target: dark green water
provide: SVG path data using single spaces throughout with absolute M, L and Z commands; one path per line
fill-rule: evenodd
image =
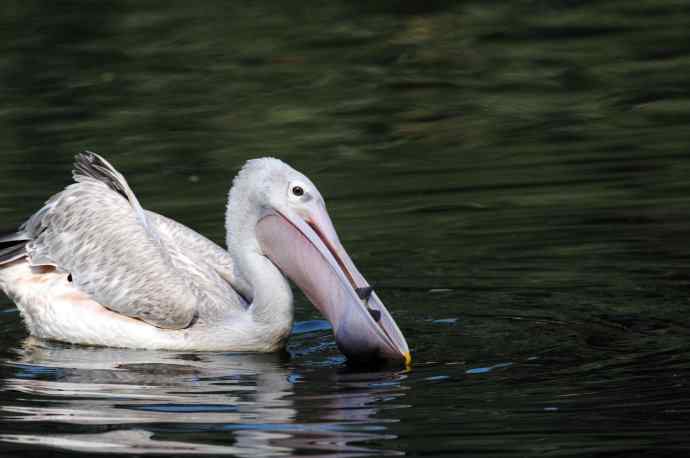
M 69 181 L 72 155 L 86 148 L 105 154 L 127 177 L 145 207 L 170 215 L 222 243 L 225 198 L 231 179 L 246 158 L 268 155 L 279 157 L 306 173 L 322 190 L 343 243 L 397 319 L 412 348 L 415 363 L 410 371 L 355 372 L 347 370 L 326 324 L 304 298 L 298 297 L 296 330 L 285 355 L 186 354 L 77 347 L 29 340 L 14 306 L 3 296 L 0 309 L 0 454 L 26 457 L 148 453 L 253 456 L 594 456 L 599 457 L 686 456 L 690 451 L 690 299 L 690 3 L 672 0 L 627 2 L 304 2 L 290 5 L 265 2 L 3 2 L 0 6 L 0 220 L 5 228 L 20 222 Z

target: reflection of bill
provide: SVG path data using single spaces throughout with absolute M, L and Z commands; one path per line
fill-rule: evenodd
M 390 425 L 400 421 L 395 414 L 398 409 L 411 407 L 402 403 L 407 389 L 403 384 L 406 377 L 405 373 L 396 371 L 372 372 L 336 371 L 322 369 L 295 385 L 295 403 L 301 406 L 298 410 L 298 421 L 307 424 L 312 416 L 318 416 L 319 424 L 315 425 L 314 433 L 311 437 L 307 434 L 296 435 L 280 443 L 297 450 L 309 450 L 309 454 L 329 451 L 323 456 L 368 456 L 372 453 L 378 455 L 404 455 L 403 450 L 394 450 L 394 442 L 386 449 L 357 446 L 362 443 L 382 445 L 380 441 L 392 441 L 398 437 L 389 430 Z M 317 434 L 326 430 L 329 434 Z
M 334 368 L 320 370 L 315 380 L 290 368 L 286 356 L 271 354 L 192 353 L 81 347 L 47 343 L 28 338 L 14 360 L 5 363 L 16 370 L 14 375 L 2 381 L 1 391 L 22 393 L 15 401 L 0 407 L 5 417 L 17 423 L 18 429 L 0 434 L 2 442 L 82 451 L 122 453 L 192 453 L 232 454 L 239 456 L 266 456 L 290 454 L 301 449 L 331 453 L 338 450 L 337 456 L 372 451 L 353 445 L 358 442 L 393 438 L 383 425 L 396 419 L 372 420 L 383 400 L 378 380 L 391 384 L 385 391 L 387 400 L 402 396 L 401 376 L 391 373 L 363 374 L 334 374 Z M 44 432 L 46 423 L 60 423 L 62 433 Z M 42 423 L 39 429 L 22 427 L 27 423 Z

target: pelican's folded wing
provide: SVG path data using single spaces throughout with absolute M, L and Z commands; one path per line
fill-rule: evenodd
M 186 279 L 190 281 L 197 295 L 203 299 L 203 315 L 208 316 L 221 314 L 234 310 L 245 310 L 249 304 L 247 300 L 236 288 L 241 282 L 231 255 L 225 250 L 212 241 L 190 228 L 170 218 L 147 210 L 145 214 L 148 221 L 158 234 L 162 243 L 170 254 L 173 264 L 180 271 L 184 272 Z
M 100 156 L 87 152 L 76 157 L 74 176 L 76 182 L 54 196 L 19 229 L 31 239 L 25 247 L 32 265 L 51 265 L 69 274 L 76 287 L 110 310 L 146 321 L 156 326 L 166 328 L 185 328 L 194 319 L 199 299 L 181 272 L 176 269 L 166 246 L 162 244 L 154 226 L 149 223 L 145 213 L 122 175 Z

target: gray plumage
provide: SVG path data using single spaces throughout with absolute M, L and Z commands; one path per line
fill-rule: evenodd
M 228 195 L 225 224 L 228 247 L 224 249 L 187 227 L 168 218 L 143 209 L 124 177 L 101 156 L 87 152 L 77 156 L 73 174 L 75 182 L 53 196 L 15 232 L 0 238 L 0 289 L 14 301 L 30 334 L 39 338 L 91 345 L 154 349 L 224 351 L 275 351 L 285 346 L 294 319 L 293 296 L 287 276 L 263 251 L 263 244 L 277 242 L 273 247 L 283 255 L 300 261 L 287 267 L 302 280 L 311 266 L 323 273 L 339 267 L 329 262 L 328 252 L 320 244 L 321 254 L 304 259 L 303 240 L 279 242 L 312 216 L 334 232 L 319 192 L 307 177 L 277 159 L 265 158 L 247 161 L 235 179 Z M 285 215 L 287 225 L 257 234 L 261 221 L 269 215 Z M 295 200 L 290 192 L 292 183 L 297 183 L 315 198 Z M 311 286 L 325 288 L 318 297 L 328 297 L 331 293 L 327 282 Z M 334 243 L 338 243 L 337 234 L 331 234 Z
M 73 175 L 76 182 L 52 197 L 15 233 L 0 240 L 11 244 L 0 252 L 0 264 L 16 259 L 25 253 L 33 266 L 54 266 L 58 271 L 69 273 L 76 287 L 107 308 L 127 316 L 141 319 L 158 327 L 174 329 L 186 328 L 197 318 L 211 319 L 229 306 L 244 307 L 243 301 L 228 283 L 233 277 L 232 259 L 226 251 L 182 224 L 143 209 L 123 176 L 98 154 L 87 152 L 77 156 Z

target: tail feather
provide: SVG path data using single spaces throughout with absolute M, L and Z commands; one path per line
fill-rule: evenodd
M 0 235 L 0 249 L 2 249 L 5 244 L 10 244 L 18 242 L 26 241 L 30 240 L 30 236 L 21 229 L 16 231 Z
M 25 238 L 16 239 L 18 238 L 12 238 L 10 234 L 9 236 L 0 237 L 0 266 L 11 262 L 26 256 L 26 244 L 30 241 Z

